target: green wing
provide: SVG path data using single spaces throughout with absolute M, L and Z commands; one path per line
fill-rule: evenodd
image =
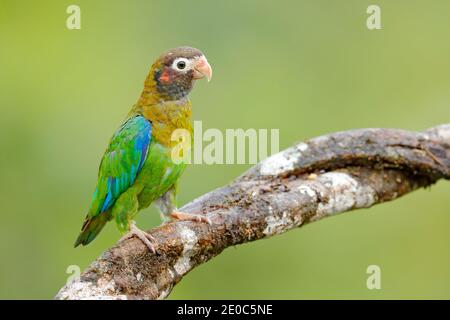
M 98 184 L 94 194 L 89 214 L 91 217 L 103 212 L 108 211 L 120 195 L 132 185 L 146 158 L 151 138 L 151 124 L 142 116 L 136 116 L 127 120 L 112 138 L 109 146 L 102 159 L 99 170 Z
M 93 240 L 100 231 L 109 218 L 107 213 L 121 194 L 132 186 L 146 159 L 151 139 L 152 128 L 151 123 L 142 116 L 138 115 L 128 119 L 118 130 L 113 136 L 100 164 L 97 186 L 93 196 L 92 203 L 82 228 L 82 232 L 77 240 L 76 245 L 81 244 L 86 244 Z

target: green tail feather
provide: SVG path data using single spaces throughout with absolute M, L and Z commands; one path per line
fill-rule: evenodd
M 106 223 L 110 220 L 107 211 L 96 216 L 91 218 L 87 217 L 83 224 L 81 232 L 78 237 L 74 245 L 76 247 L 81 244 L 82 245 L 86 245 L 93 241 L 103 228 Z

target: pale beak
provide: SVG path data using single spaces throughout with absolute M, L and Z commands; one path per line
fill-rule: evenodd
M 194 73 L 193 78 L 196 79 L 201 79 L 205 77 L 207 78 L 208 82 L 211 80 L 212 74 L 212 69 L 211 67 L 204 56 L 202 56 L 195 62 L 194 67 Z

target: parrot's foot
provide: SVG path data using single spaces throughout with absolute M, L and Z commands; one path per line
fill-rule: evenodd
M 156 251 L 153 244 L 157 242 L 155 238 L 150 234 L 142 230 L 137 227 L 134 221 L 130 223 L 130 230 L 120 241 L 131 238 L 135 236 L 143 242 L 148 248 L 152 253 L 156 253 Z
M 180 220 L 185 220 L 199 222 L 204 222 L 210 224 L 211 224 L 211 222 L 209 218 L 203 215 L 197 214 L 193 214 L 175 211 L 170 214 L 170 215 L 173 219 Z

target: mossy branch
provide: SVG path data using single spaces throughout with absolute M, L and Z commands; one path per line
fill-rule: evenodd
M 157 254 L 152 254 L 142 242 L 134 238 L 123 241 L 105 252 L 84 271 L 79 279 L 63 287 L 55 299 L 163 299 L 168 296 L 172 289 L 189 271 L 219 254 L 228 247 L 247 242 L 266 238 L 336 214 L 370 206 L 395 199 L 418 188 L 429 186 L 441 179 L 450 179 L 450 123 L 433 128 L 422 133 L 393 129 L 367 129 L 353 130 L 326 135 L 303 142 L 270 157 L 252 168 L 229 185 L 207 193 L 180 209 L 185 212 L 207 214 L 213 224 L 179 221 L 166 224 L 149 231 L 157 240 Z

